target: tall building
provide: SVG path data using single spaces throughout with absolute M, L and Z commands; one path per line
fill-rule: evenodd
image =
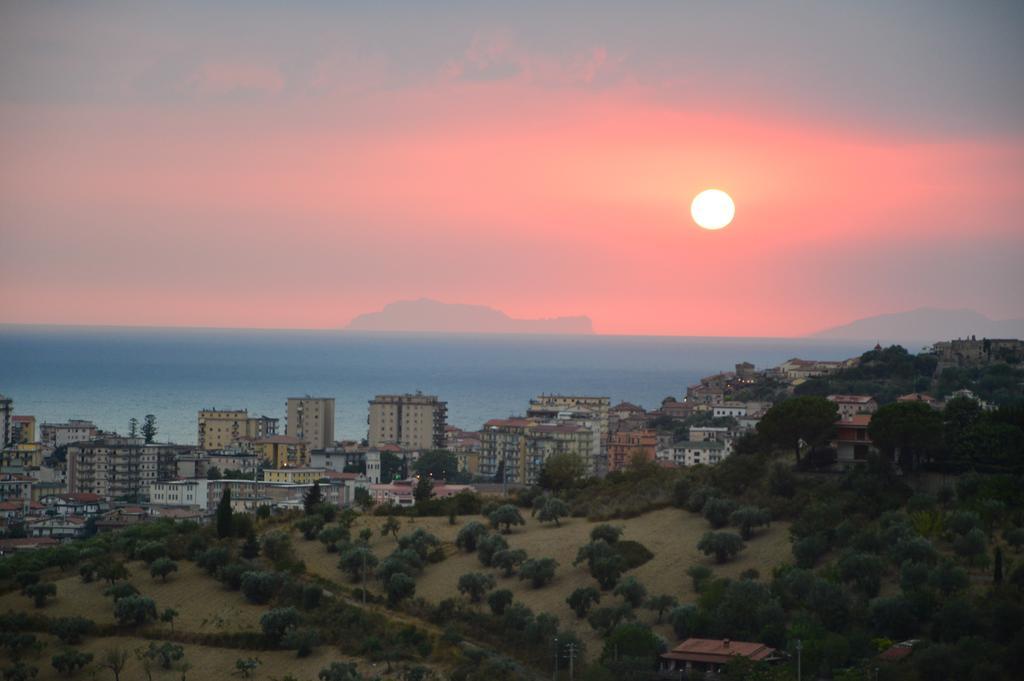
M 278 419 L 264 416 L 249 417 L 247 410 L 227 410 L 207 409 L 198 412 L 198 446 L 206 451 L 225 449 L 242 438 L 261 439 L 277 435 Z
M 141 438 L 112 437 L 88 442 L 80 442 L 68 445 L 67 454 L 67 487 L 69 493 L 94 493 L 108 500 L 124 498 L 136 498 L 147 493 L 150 484 L 160 481 L 174 479 L 177 474 L 176 460 L 179 454 L 191 452 L 194 448 L 172 445 L 157 444 L 145 445 Z
M 13 400 L 0 394 L 0 450 L 11 442 L 12 436 Z
M 530 400 L 527 417 L 549 421 L 557 420 L 559 423 L 574 422 L 596 429 L 598 435 L 593 444 L 593 449 L 585 461 L 591 475 L 602 476 L 607 472 L 607 459 L 610 413 L 610 398 L 606 397 L 561 395 L 557 394 L 542 395 Z
M 40 439 L 44 446 L 53 449 L 59 448 L 73 443 L 90 441 L 97 436 L 98 429 L 91 421 L 72 419 L 65 423 L 44 423 L 40 425 Z
M 307 443 L 310 449 L 324 449 L 334 443 L 335 398 L 304 397 L 288 398 L 286 408 L 287 417 L 286 426 L 286 435 L 297 438 Z
M 484 476 L 495 476 L 503 470 L 506 482 L 528 484 L 536 484 L 546 461 L 554 454 L 569 453 L 578 455 L 585 463 L 593 450 L 593 443 L 597 438 L 594 429 L 574 423 L 541 423 L 531 419 L 511 418 L 507 419 L 494 419 L 487 422 L 481 432 L 480 452 L 477 458 L 478 474 Z
M 439 449 L 445 447 L 445 430 L 447 411 L 447 403 L 432 395 L 417 394 L 389 395 L 378 395 L 369 402 L 368 425 L 368 439 L 370 447 L 377 447 L 384 444 L 396 444 L 407 449 Z
M 620 431 L 612 434 L 608 450 L 608 471 L 618 471 L 626 469 L 633 461 L 639 458 L 649 462 L 656 460 L 657 434 L 652 430 L 636 430 L 632 431 Z

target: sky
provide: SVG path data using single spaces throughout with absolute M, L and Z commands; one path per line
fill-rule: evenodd
M 488 305 L 522 318 L 589 314 L 598 332 L 614 334 L 794 336 L 872 315 L 921 307 L 972 308 L 996 318 L 1024 317 L 1024 76 L 1024 4 L 1012 2 L 774 2 L 103 3 L 85 1 L 0 4 L 0 322 L 333 329 L 394 300 L 420 298 Z M 701 230 L 688 215 L 692 197 L 710 187 L 726 190 L 736 203 L 736 220 L 720 231 Z

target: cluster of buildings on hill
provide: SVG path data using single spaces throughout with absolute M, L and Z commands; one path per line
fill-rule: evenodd
M 447 482 L 456 479 L 475 484 L 530 485 L 538 483 L 545 464 L 555 454 L 577 455 L 586 476 L 603 476 L 642 461 L 670 467 L 718 464 L 732 453 L 735 441 L 755 428 L 775 398 L 807 380 L 855 366 L 858 360 L 827 361 L 794 359 L 761 371 L 746 361 L 688 387 L 681 398 L 668 397 L 653 411 L 625 401 L 614 405 L 607 396 L 542 394 L 529 401 L 521 414 L 488 420 L 479 430 L 464 430 L 447 423 L 447 402 L 423 393 L 380 395 L 369 401 L 365 440 L 335 440 L 335 400 L 329 397 L 296 397 L 286 399 L 284 429 L 275 417 L 250 415 L 246 409 L 199 409 L 195 445 L 157 443 L 101 430 L 91 421 L 76 419 L 38 424 L 33 416 L 15 414 L 12 399 L 0 396 L 0 519 L 6 529 L 17 524 L 29 538 L 73 538 L 102 527 L 116 527 L 153 516 L 202 519 L 212 512 L 224 491 L 230 488 L 233 506 L 240 512 L 297 506 L 313 484 L 319 484 L 327 502 L 344 506 L 353 503 L 360 488 L 375 502 L 406 506 L 414 504 L 412 468 L 423 452 L 442 449 L 452 453 L 457 470 L 435 482 L 434 495 L 442 498 L 473 488 Z M 867 430 L 878 404 L 868 395 L 830 395 L 840 414 L 834 445 L 840 466 L 864 460 L 873 449 Z M 1021 341 L 969 341 L 938 342 L 933 351 L 945 364 L 973 365 L 1022 351 Z M 942 409 L 942 402 L 917 393 L 899 397 Z M 967 390 L 952 395 L 969 398 L 991 408 Z

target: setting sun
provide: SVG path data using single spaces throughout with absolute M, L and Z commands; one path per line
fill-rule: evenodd
M 735 206 L 733 200 L 726 192 L 716 189 L 709 189 L 699 193 L 694 199 L 691 205 L 691 214 L 694 220 L 700 227 L 710 230 L 718 230 L 730 224 L 735 214 Z

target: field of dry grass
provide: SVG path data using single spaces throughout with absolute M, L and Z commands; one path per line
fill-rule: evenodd
M 503 578 L 498 571 L 481 567 L 476 555 L 456 552 L 453 545 L 448 547 L 451 555 L 441 563 L 428 566 L 417 581 L 416 594 L 433 603 L 458 595 L 457 584 L 460 575 L 474 571 L 490 572 L 496 576 L 497 587 L 511 590 L 517 599 L 537 612 L 549 612 L 558 616 L 564 626 L 575 629 L 588 646 L 590 656 L 600 653 L 600 641 L 585 620 L 578 620 L 565 602 L 566 597 L 579 586 L 597 586 L 584 566 L 572 567 L 578 549 L 589 541 L 589 533 L 597 523 L 578 518 L 562 520 L 561 527 L 539 523 L 526 512 L 527 523 L 506 536 L 511 547 L 523 549 L 532 557 L 551 557 L 558 561 L 559 567 L 552 583 L 541 589 L 534 589 L 516 577 Z M 788 523 L 777 523 L 757 534 L 735 560 L 720 566 L 696 550 L 696 543 L 710 525 L 700 516 L 677 509 L 664 509 L 611 523 L 624 528 L 623 538 L 640 542 L 655 554 L 653 559 L 629 573 L 643 583 L 652 595 L 669 594 L 686 603 L 696 599 L 686 569 L 695 564 L 708 565 L 716 575 L 734 577 L 752 567 L 768 579 L 774 566 L 791 558 Z M 346 577 L 337 569 L 338 554 L 328 554 L 320 542 L 304 540 L 296 533 L 293 544 L 310 571 L 335 581 L 345 581 Z M 452 543 L 461 525 L 481 517 L 463 515 L 453 527 L 446 518 L 416 518 L 413 522 L 403 519 L 402 535 L 422 527 L 445 542 Z M 370 546 L 380 559 L 395 549 L 395 538 L 378 535 L 384 518 L 364 516 L 353 527 L 354 534 L 367 525 L 375 531 Z M 641 620 L 654 624 L 655 614 L 645 610 L 638 612 Z M 669 641 L 673 640 L 672 628 L 662 625 L 656 629 Z M 603 596 L 602 604 L 618 600 L 609 593 Z M 371 590 L 379 589 L 379 583 L 370 583 Z
M 301 681 L 313 681 L 320 670 L 335 661 L 357 663 L 362 673 L 371 677 L 383 672 L 386 666 L 382 663 L 374 665 L 368 662 L 340 655 L 337 651 L 326 647 L 320 647 L 308 658 L 297 658 L 293 651 L 245 651 L 206 646 L 184 644 L 184 662 L 190 665 L 185 677 L 187 681 L 220 681 L 240 677 L 233 675 L 236 659 L 254 657 L 260 660 L 261 664 L 253 675 L 253 679 L 262 680 L 282 679 L 289 674 Z M 122 681 L 144 681 L 146 677 L 142 666 L 133 653 L 136 649 L 149 646 L 150 640 L 131 637 L 88 638 L 77 650 L 93 654 L 97 662 L 107 650 L 118 648 L 129 652 L 129 660 L 121 676 Z M 55 681 L 67 677 L 60 676 L 50 663 L 51 658 L 62 649 L 59 642 L 49 637 L 42 637 L 48 644 L 37 659 L 28 658 L 27 663 L 40 669 L 37 681 Z M 153 670 L 153 681 L 177 681 L 182 678 L 181 671 L 169 670 Z M 101 680 L 114 678 L 108 670 L 98 670 L 94 678 Z M 87 670 L 79 674 L 77 678 L 93 678 Z
M 128 566 L 131 573 L 130 581 L 143 595 L 153 598 L 159 611 L 172 607 L 180 613 L 174 624 L 176 629 L 202 633 L 259 630 L 259 619 L 267 608 L 248 604 L 239 592 L 230 592 L 189 561 L 179 561 L 179 572 L 171 574 L 166 583 L 151 578 L 144 563 L 132 563 Z M 65 577 L 56 580 L 57 597 L 40 612 L 50 617 L 77 616 L 89 618 L 101 624 L 114 623 L 112 599 L 102 594 L 108 585 L 100 581 L 84 583 L 69 571 Z M 16 591 L 0 596 L 0 612 L 11 610 L 33 610 L 31 601 Z

